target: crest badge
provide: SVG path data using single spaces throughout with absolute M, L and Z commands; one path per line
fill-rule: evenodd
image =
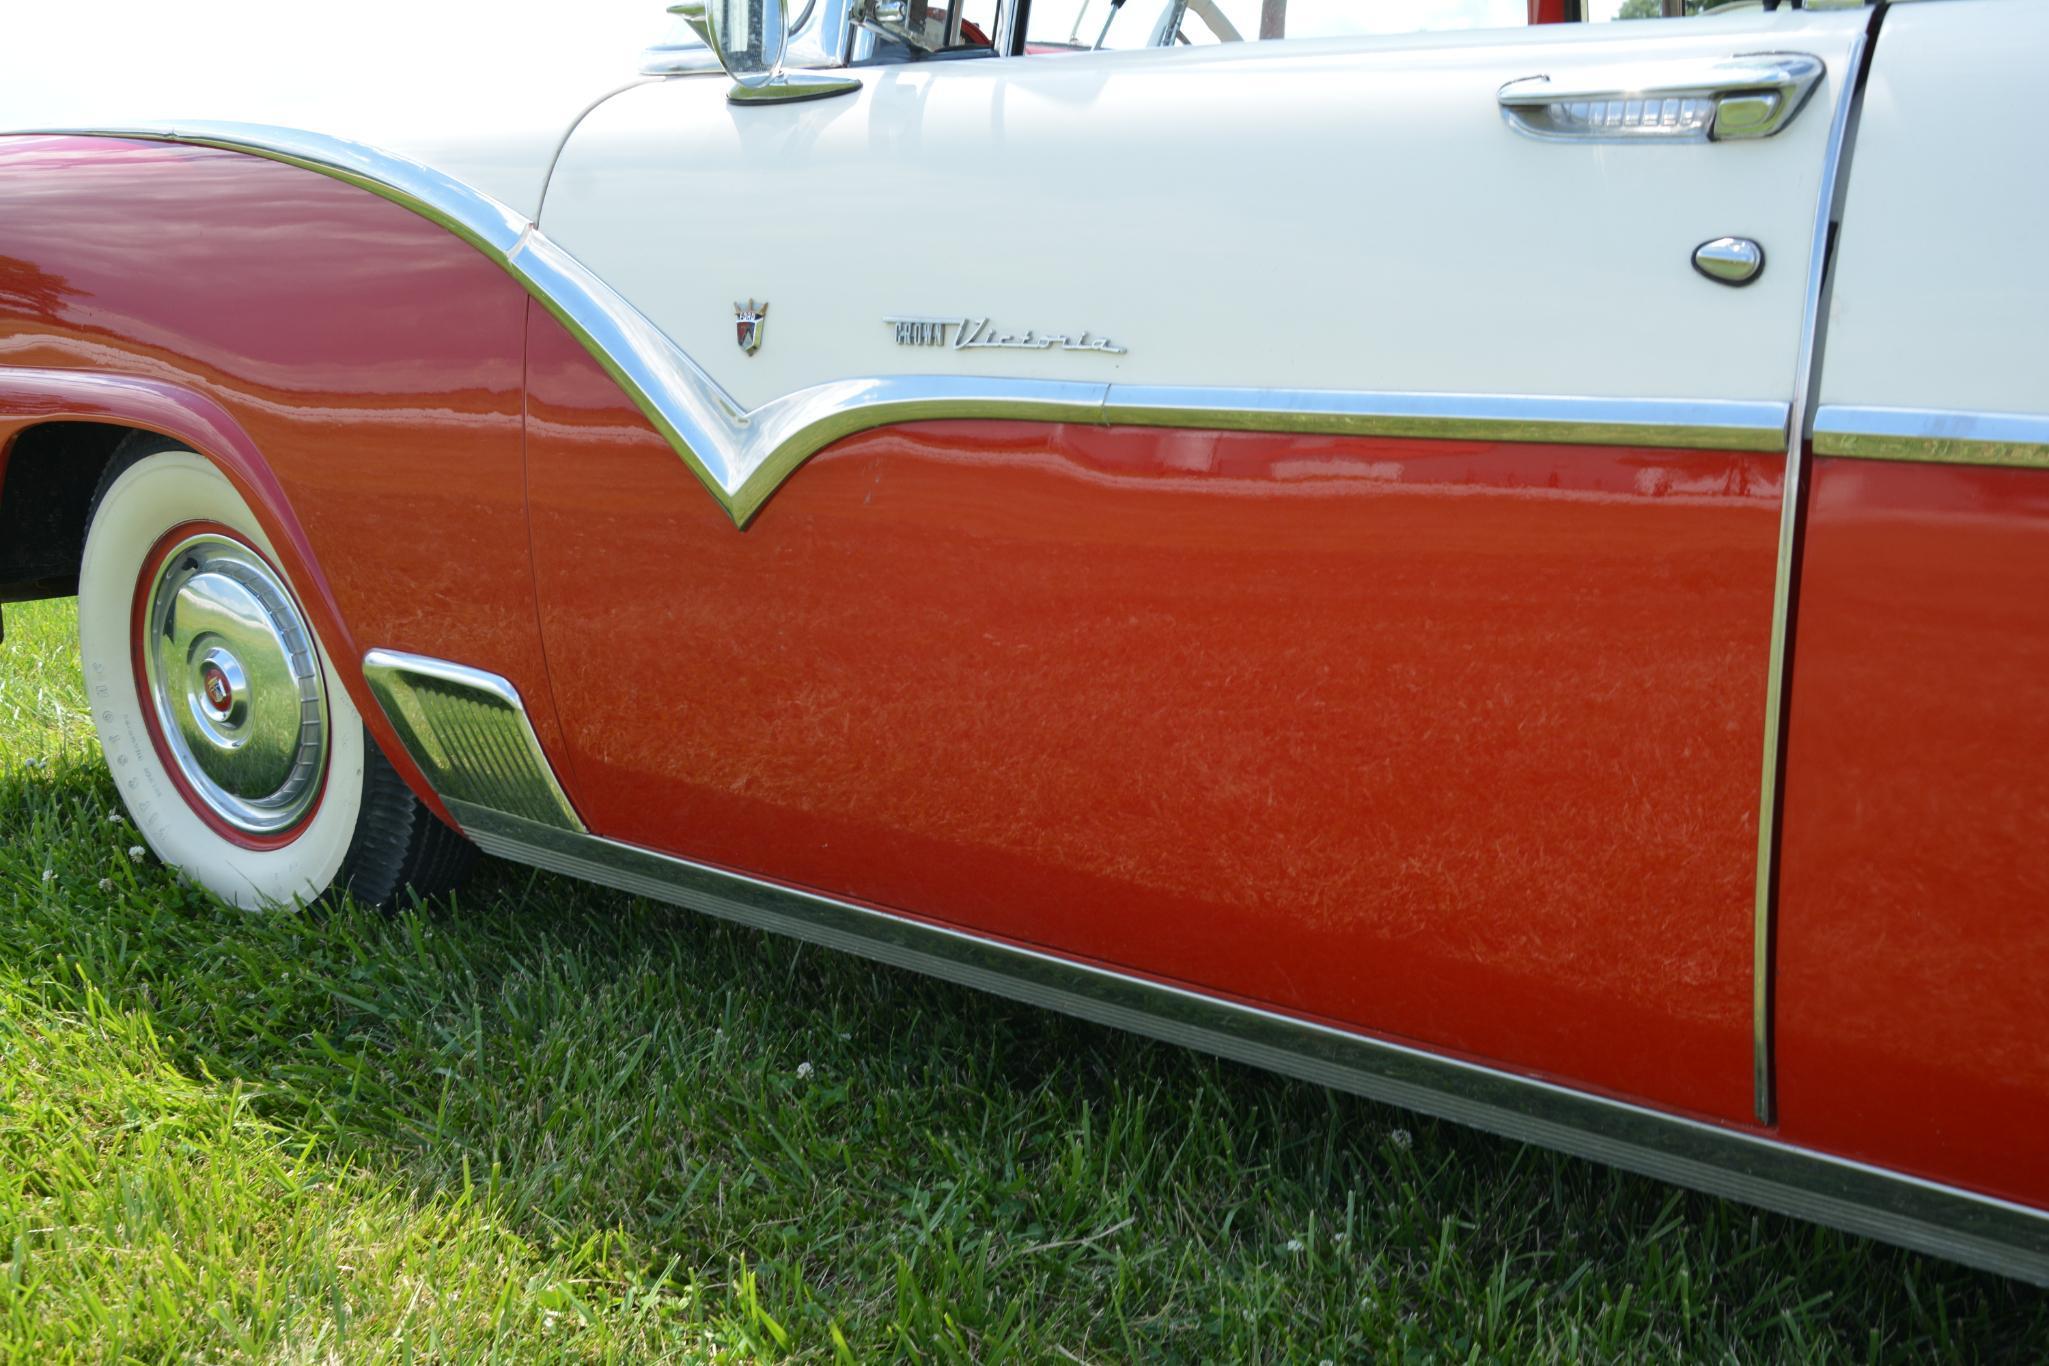
M 766 301 L 756 303 L 750 299 L 746 304 L 735 302 L 737 344 L 744 353 L 751 356 L 758 351 L 762 343 L 768 306 Z

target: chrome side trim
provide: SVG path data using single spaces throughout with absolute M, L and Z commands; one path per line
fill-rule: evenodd
M 1779 796 L 1783 782 L 1787 711 L 1786 684 L 1793 633 L 1795 578 L 1804 513 L 1807 440 L 1818 388 L 1835 225 L 1839 222 L 1848 179 L 1844 173 L 1856 112 L 1860 106 L 1871 35 L 1883 14 L 1882 5 L 1874 10 L 1870 26 L 1852 45 L 1834 109 L 1819 180 L 1788 428 L 1769 650 L 1753 923 L 1753 1062 L 1754 1110 L 1759 1123 L 1771 1124 L 1776 1118 L 1773 1005 L 1779 837 Z
M 504 677 L 425 656 L 371 649 L 362 662 L 366 682 L 409 754 L 447 805 L 499 811 L 536 827 L 581 833 L 586 829 L 557 781 L 515 689 Z
M 247 153 L 314 171 L 376 193 L 444 227 L 496 262 L 570 331 L 622 388 L 736 524 L 743 527 L 790 472 L 831 441 L 878 426 L 930 418 L 986 418 L 1173 426 L 1202 425 L 1302 433 L 1782 450 L 1789 412 L 1785 403 L 1458 394 L 1162 388 L 1077 382 L 920 375 L 855 378 L 818 385 L 747 411 L 628 300 L 507 206 L 429 167 L 357 143 L 290 129 L 228 122 L 22 131 L 170 142 Z
M 1816 410 L 1813 443 L 1814 454 L 1862 459 L 1984 465 L 2049 469 L 2049 415 L 2039 415 L 1828 405 Z
M 613 841 L 566 832 L 451 799 L 450 808 L 472 840 L 494 855 L 865 957 L 1576 1155 L 2036 1282 L 2049 1285 L 2049 1213 L 1779 1143 L 1757 1134 L 1663 1113 L 1173 986 L 1126 976 L 1107 968 L 912 920 Z
M 1632 400 L 1468 394 L 1346 392 L 1111 385 L 1100 418 L 1107 424 L 1446 439 L 1778 451 L 1784 448 L 1789 406 L 1784 403 L 1704 400 Z

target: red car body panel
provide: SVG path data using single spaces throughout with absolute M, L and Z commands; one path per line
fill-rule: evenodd
M 1780 460 L 1757 454 L 1179 431 L 960 421 L 887 428 L 840 441 L 799 469 L 741 534 L 575 340 L 536 306 L 531 321 L 529 480 L 544 631 L 568 744 L 563 779 L 592 829 L 626 841 L 1264 1004 L 1733 1122 L 1750 1118 L 1752 896 Z
M 1810 502 L 1793 675 L 1778 941 L 1778 1058 L 1783 1134 L 1795 1141 L 2040 1206 L 2049 1204 L 2049 858 L 2049 707 L 2049 476 L 2037 470 L 1819 459 Z
M 187 440 L 226 470 L 259 515 L 327 641 L 360 712 L 417 790 L 433 799 L 361 683 L 358 664 L 365 648 L 423 650 L 465 660 L 514 680 L 546 745 L 559 746 L 537 632 L 523 502 L 521 388 L 525 293 L 472 247 L 402 207 L 320 175 L 235 153 L 101 139 L 16 138 L 0 141 L 0 189 L 15 257 L 0 259 L 0 364 L 71 376 L 0 375 L 0 441 L 32 422 L 63 417 L 112 418 Z

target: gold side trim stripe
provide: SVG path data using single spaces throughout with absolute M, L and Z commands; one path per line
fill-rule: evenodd
M 1943 410 L 1831 405 L 1819 408 L 1814 425 L 1813 448 L 1817 455 L 1876 460 L 2049 469 L 2049 415 L 2015 414 Z

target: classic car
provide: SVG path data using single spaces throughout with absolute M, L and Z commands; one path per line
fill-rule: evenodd
M 2049 1279 L 2049 314 L 2049 180 L 2030 146 L 2049 4 L 1960 0 L 1577 24 L 1560 0 L 1466 5 L 1478 29 L 1373 34 L 1364 8 L 1299 0 L 950 0 L 706 0 L 645 53 L 611 12 L 553 25 L 419 14 L 371 26 L 274 6 L 263 33 L 128 33 L 129 67 L 84 70 L 17 40 L 0 72 L 0 601 L 76 593 L 82 666 L 113 780 L 153 851 L 220 896 L 251 907 L 444 891 L 478 850 L 855 952 L 2033 1280 Z

